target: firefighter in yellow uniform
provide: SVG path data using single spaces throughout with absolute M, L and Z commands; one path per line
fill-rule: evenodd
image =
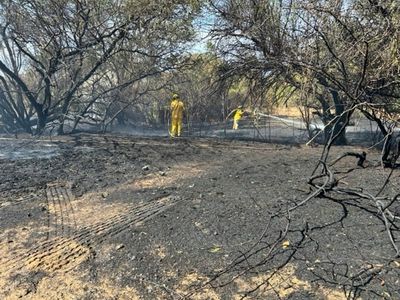
M 237 130 L 238 129 L 238 125 L 239 121 L 242 117 L 243 113 L 244 115 L 243 107 L 241 105 L 234 111 L 233 124 L 233 130 Z
M 170 105 L 171 115 L 171 130 L 170 135 L 173 137 L 182 135 L 181 134 L 182 126 L 183 114 L 184 106 L 183 102 L 179 97 L 177 94 L 173 94 L 172 101 Z

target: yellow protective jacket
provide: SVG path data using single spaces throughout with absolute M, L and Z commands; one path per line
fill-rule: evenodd
M 236 109 L 234 116 L 234 118 L 232 118 L 236 121 L 239 121 L 241 118 L 244 112 L 242 109 L 238 108 L 239 109 Z
M 171 102 L 170 106 L 172 119 L 182 119 L 183 115 L 184 106 L 183 102 L 179 99 L 175 99 Z

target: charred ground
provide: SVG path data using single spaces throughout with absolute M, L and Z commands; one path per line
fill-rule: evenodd
M 380 219 L 374 217 L 374 206 L 346 196 L 341 199 L 314 198 L 294 210 L 290 209 L 312 193 L 307 182 L 320 155 L 321 148 L 301 147 L 209 139 L 193 139 L 141 138 L 89 135 L 77 135 L 50 140 L 5 139 L 0 142 L 3 153 L 22 152 L 21 157 L 2 157 L 0 164 L 0 250 L 1 298 L 52 299 L 238 299 L 246 297 L 250 299 L 345 299 L 350 296 L 371 299 L 400 297 L 399 282 L 400 262 L 392 259 L 393 251 Z M 340 184 L 361 187 L 369 193 L 377 193 L 391 171 L 380 167 L 378 151 L 337 146 L 331 153 L 333 159 L 348 151 L 367 151 L 366 168 L 358 167 L 353 157 L 342 158 L 336 167 L 346 169 L 355 168 L 351 174 L 343 172 Z M 396 169 L 385 192 L 394 195 L 398 192 L 399 175 Z M 47 157 L 41 157 L 43 147 L 48 147 Z M 34 150 L 29 157 L 22 157 L 27 149 Z

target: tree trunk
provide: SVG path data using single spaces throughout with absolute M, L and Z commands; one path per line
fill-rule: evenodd
M 330 114 L 330 106 L 326 100 L 321 96 L 317 98 L 321 104 L 323 111 L 321 118 L 324 124 L 328 126 L 325 127 L 324 134 L 325 142 L 328 142 L 331 138 L 335 138 L 334 139 L 333 145 L 347 145 L 346 132 L 346 127 L 348 124 L 349 119 L 351 115 L 351 112 L 345 113 L 345 106 L 337 90 L 330 88 L 329 87 L 326 79 L 320 76 L 318 80 L 322 85 L 328 88 L 333 100 L 335 110 L 334 114 Z M 338 119 L 335 121 L 331 121 L 335 119 L 334 118 Z
M 61 120 L 61 122 L 57 130 L 57 134 L 60 135 L 64 135 L 64 120 Z
M 335 145 L 345 145 L 347 144 L 346 135 L 346 127 L 348 123 L 350 117 L 350 113 L 345 113 L 344 104 L 336 90 L 330 89 L 330 92 L 332 96 L 335 107 L 335 116 L 339 118 L 338 119 L 333 129 L 333 136 L 337 137 L 334 142 Z
M 42 104 L 38 104 L 38 106 L 36 110 L 37 116 L 37 126 L 35 134 L 42 134 L 46 126 L 47 120 L 47 113 L 43 111 L 43 106 Z

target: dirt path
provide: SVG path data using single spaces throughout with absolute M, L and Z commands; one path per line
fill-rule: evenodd
M 4 155 L 0 162 L 0 293 L 2 299 L 202 299 L 241 299 L 244 295 L 251 299 L 346 299 L 341 287 L 320 281 L 318 277 L 329 271 L 329 262 L 343 262 L 357 270 L 366 261 L 365 256 L 370 254 L 379 264 L 379 256 L 390 251 L 373 221 L 364 218 L 357 209 L 346 211 L 345 217 L 340 203 L 316 200 L 290 215 L 294 230 L 285 233 L 289 247 L 283 246 L 281 236 L 286 227 L 287 218 L 271 219 L 271 215 L 305 198 L 310 193 L 306 183 L 321 149 L 315 148 L 197 139 L 145 139 L 122 137 L 82 135 L 43 141 L 3 140 L 0 149 L 3 153 L 18 148 L 20 157 L 9 159 Z M 348 179 L 349 184 L 367 183 L 372 192 L 382 184 L 375 174 L 388 172 L 376 168 L 377 153 L 369 152 L 370 168 L 357 171 L 358 177 Z M 377 292 L 384 296 L 386 286 L 396 283 L 397 273 L 387 273 L 384 286 L 377 282 Z M 306 243 L 301 234 L 305 224 L 310 228 Z M 36 157 L 23 157 L 24 150 L 35 150 Z M 51 155 L 40 152 L 44 143 L 51 149 Z M 292 246 L 301 240 L 303 248 L 293 251 Z M 336 148 L 333 155 L 337 155 L 349 149 Z M 350 159 L 342 161 L 343 165 L 355 163 Z

